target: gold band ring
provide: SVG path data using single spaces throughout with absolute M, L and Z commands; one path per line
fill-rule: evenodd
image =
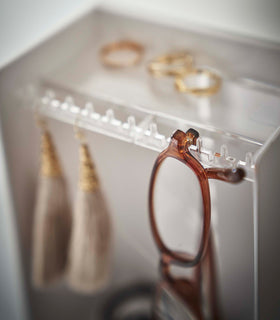
M 121 40 L 121 41 L 108 44 L 101 48 L 100 53 L 100 58 L 103 64 L 106 66 L 113 68 L 122 68 L 129 67 L 137 65 L 140 61 L 142 57 L 144 51 L 144 47 L 140 44 L 132 41 L 126 40 Z M 124 62 L 116 59 L 110 58 L 110 54 L 117 51 L 126 51 L 126 50 L 134 52 L 136 56 Z
M 147 67 L 149 72 L 154 76 L 156 77 L 169 76 L 176 76 L 184 73 L 192 67 L 193 59 L 193 58 L 189 53 L 185 52 L 173 52 L 175 53 L 171 53 L 159 56 L 155 58 L 151 61 L 149 62 Z
M 221 80 L 220 76 L 209 70 L 205 69 L 192 69 L 192 70 L 184 74 L 178 75 L 176 76 L 175 81 L 175 87 L 179 92 L 188 93 L 199 96 L 206 96 L 214 94 L 220 89 L 221 84 Z M 210 84 L 206 87 L 199 87 L 187 86 L 184 81 L 188 76 L 204 76 L 208 78 Z

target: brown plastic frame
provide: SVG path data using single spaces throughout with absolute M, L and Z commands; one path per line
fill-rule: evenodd
M 186 266 L 194 266 L 199 263 L 206 250 L 209 237 L 210 224 L 211 218 L 211 209 L 210 192 L 208 179 L 215 179 L 233 183 L 236 183 L 242 180 L 245 174 L 243 170 L 239 168 L 235 169 L 211 168 L 205 169 L 198 160 L 193 157 L 189 150 L 190 145 L 196 144 L 196 140 L 199 136 L 199 133 L 195 129 L 190 129 L 185 133 L 180 130 L 176 131 L 171 138 L 170 144 L 164 151 L 160 153 L 154 165 L 150 181 L 149 196 L 149 209 L 152 232 L 157 245 L 162 255 L 161 260 L 167 263 L 173 262 L 179 264 L 183 264 Z M 169 157 L 173 158 L 187 165 L 196 175 L 199 181 L 203 202 L 203 224 L 201 240 L 197 254 L 193 256 L 183 252 L 176 252 L 169 249 L 165 244 L 161 237 L 156 223 L 154 205 L 154 189 L 157 175 L 164 160 Z
M 209 315 L 211 315 L 211 319 L 217 320 L 221 318 L 218 302 L 216 283 L 216 272 L 215 255 L 213 243 L 213 238 L 210 231 L 209 241 L 205 255 L 201 261 L 194 267 L 192 276 L 188 277 L 174 277 L 170 271 L 170 263 L 161 260 L 160 265 L 160 272 L 163 278 L 158 285 L 155 298 L 155 311 L 154 318 L 159 320 L 157 312 L 161 297 L 161 292 L 166 289 L 179 297 L 186 305 L 197 320 L 201 320 L 204 319 L 203 310 L 202 285 L 204 276 L 206 276 L 207 288 L 207 295 L 209 306 Z

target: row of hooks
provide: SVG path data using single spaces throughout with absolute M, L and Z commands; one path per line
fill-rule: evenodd
M 157 151 L 162 151 L 168 145 L 170 138 L 160 133 L 153 114 L 145 113 L 137 124 L 135 116 L 131 115 L 127 116 L 126 121 L 122 121 L 117 118 L 113 109 L 114 105 L 104 110 L 104 114 L 97 112 L 92 102 L 86 102 L 83 108 L 78 106 L 74 103 L 74 99 L 70 96 L 66 96 L 64 100 L 56 98 L 53 90 L 47 90 L 41 99 L 42 112 L 51 112 L 50 116 L 55 117 L 55 114 L 63 113 L 59 120 L 63 120 L 66 114 L 71 115 L 73 119 L 79 117 L 79 122 L 83 127 L 112 136 L 128 141 L 133 142 L 137 144 Z M 196 157 L 206 166 L 235 167 L 239 166 L 244 167 L 247 171 L 254 168 L 253 153 L 247 152 L 244 160 L 238 160 L 230 155 L 227 145 L 223 144 L 218 152 L 214 152 L 204 147 L 203 142 L 203 138 L 197 138 L 196 146 L 191 146 L 191 152 Z

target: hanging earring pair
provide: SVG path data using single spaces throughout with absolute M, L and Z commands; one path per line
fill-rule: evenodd
M 106 204 L 100 185 L 93 161 L 84 135 L 79 128 L 76 120 L 74 127 L 76 137 L 80 144 L 79 151 L 80 162 L 79 175 L 79 183 L 73 220 L 73 226 L 70 244 L 69 256 L 68 277 L 69 286 L 74 290 L 79 292 L 88 293 L 96 291 L 105 285 L 107 281 L 109 272 L 110 261 L 111 226 L 109 213 Z
M 38 288 L 43 288 L 55 282 L 67 272 L 69 286 L 76 291 L 86 293 L 94 292 L 104 286 L 108 277 L 110 258 L 111 227 L 109 215 L 90 153 L 83 134 L 75 124 L 76 137 L 80 142 L 80 170 L 79 185 L 73 220 L 67 195 L 65 180 L 51 135 L 44 121 L 38 117 L 37 121 L 42 132 L 41 143 L 41 164 L 38 190 L 35 209 L 33 231 L 33 245 L 32 278 L 34 286 Z

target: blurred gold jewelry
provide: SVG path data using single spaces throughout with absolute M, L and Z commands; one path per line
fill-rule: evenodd
M 148 63 L 148 70 L 152 75 L 156 77 L 169 76 L 176 76 L 182 74 L 191 69 L 193 62 L 193 58 L 189 53 L 185 52 L 176 52 L 158 56 Z
M 221 80 L 220 76 L 209 70 L 205 69 L 192 69 L 191 71 L 184 73 L 186 74 L 177 75 L 175 79 L 175 87 L 179 92 L 188 93 L 199 96 L 206 96 L 214 94 L 220 89 L 221 84 Z M 206 87 L 202 87 L 196 86 L 198 87 L 187 86 L 184 81 L 188 76 L 204 76 L 208 78 L 209 80 L 209 85 Z
M 140 44 L 139 43 L 128 40 L 121 40 L 121 41 L 110 43 L 101 48 L 100 53 L 100 58 L 103 64 L 106 66 L 113 68 L 122 68 L 134 66 L 138 64 L 142 58 L 144 50 L 144 47 Z M 110 58 L 110 54 L 117 51 L 130 51 L 134 53 L 135 53 L 135 57 L 124 62 L 123 61 L 119 61 L 116 59 Z

